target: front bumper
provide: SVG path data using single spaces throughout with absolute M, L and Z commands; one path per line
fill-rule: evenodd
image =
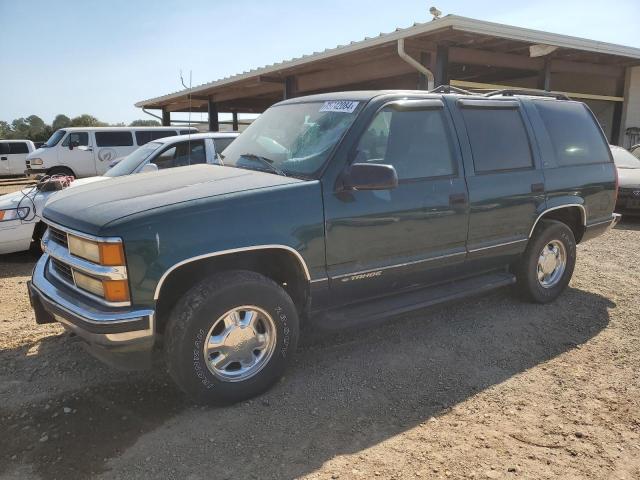
M 46 323 L 59 322 L 68 330 L 78 335 L 85 343 L 89 351 L 104 362 L 119 368 L 128 370 L 149 368 L 151 364 L 151 355 L 155 341 L 154 326 L 154 311 L 146 309 L 120 308 L 110 308 L 96 303 L 63 285 L 59 285 L 48 273 L 49 255 L 45 253 L 36 264 L 31 280 L 28 284 L 30 300 L 36 315 L 36 323 Z

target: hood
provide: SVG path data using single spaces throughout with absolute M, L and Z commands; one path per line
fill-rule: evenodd
M 26 160 L 29 160 L 33 158 L 40 158 L 42 155 L 47 154 L 47 150 L 50 150 L 50 148 L 44 148 L 40 147 L 31 152 L 25 156 Z
M 73 180 L 69 186 L 70 188 L 97 182 L 107 180 L 111 177 L 97 176 L 93 176 L 95 177 L 89 177 L 78 179 Z
M 6 194 L 0 196 L 0 209 L 10 209 L 19 207 L 27 207 L 31 210 L 25 220 L 30 220 L 36 215 L 40 214 L 44 205 L 51 195 L 58 192 L 53 191 L 43 192 L 33 188 L 29 188 Z
M 230 167 L 223 167 L 203 164 L 112 178 L 108 181 L 98 181 L 61 191 L 47 203 L 43 214 L 44 218 L 72 229 L 91 234 L 98 235 L 101 228 L 114 220 L 145 211 L 175 204 L 251 190 L 261 189 L 302 182 L 302 180 L 268 173 Z
M 640 186 L 640 169 L 618 168 L 619 186 L 622 188 L 631 188 Z

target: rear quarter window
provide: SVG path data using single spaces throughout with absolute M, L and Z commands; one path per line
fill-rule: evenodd
M 534 104 L 547 130 L 556 158 L 557 166 L 564 166 L 610 162 L 611 160 L 608 146 L 598 125 L 590 112 L 585 105 L 577 102 L 557 101 L 535 101 Z
M 115 131 L 111 132 L 95 132 L 96 143 L 98 147 L 108 147 L 129 146 L 133 146 L 133 139 L 132 135 L 130 131 Z

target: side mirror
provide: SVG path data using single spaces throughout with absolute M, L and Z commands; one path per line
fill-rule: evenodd
M 70 141 L 69 144 L 69 150 L 73 150 L 75 148 L 80 146 L 80 145 L 79 141 Z
M 151 162 L 147 163 L 141 168 L 140 173 L 150 172 L 154 172 L 158 171 L 158 166 L 154 163 L 149 163 Z
M 359 190 L 384 190 L 396 188 L 398 184 L 398 179 L 396 171 L 394 167 L 390 165 L 362 163 L 354 163 L 343 177 L 343 185 L 344 189 Z

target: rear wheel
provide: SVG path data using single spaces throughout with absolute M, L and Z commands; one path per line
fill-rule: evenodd
M 217 274 L 201 282 L 186 293 L 180 300 L 172 313 L 165 334 L 165 356 L 168 370 L 173 379 L 191 398 L 200 403 L 232 403 L 252 397 L 266 390 L 281 377 L 295 350 L 299 331 L 297 311 L 289 295 L 275 282 L 257 273 L 245 271 L 231 271 Z
M 576 243 L 572 230 L 564 223 L 552 220 L 544 220 L 539 223 L 516 269 L 517 282 L 519 290 L 528 300 L 538 303 L 547 303 L 553 301 L 564 291 L 570 280 L 575 266 L 576 256 Z

